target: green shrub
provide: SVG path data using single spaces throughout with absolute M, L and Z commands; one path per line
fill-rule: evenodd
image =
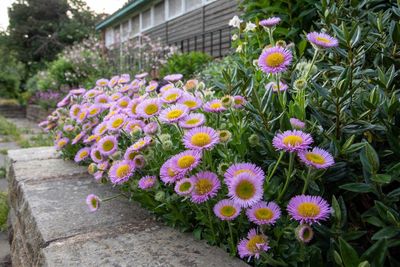
M 182 74 L 186 80 L 187 79 L 192 78 L 194 74 L 199 73 L 206 64 L 212 61 L 212 57 L 206 53 L 198 52 L 188 52 L 190 53 L 176 54 L 172 55 L 168 60 L 166 64 L 161 68 L 160 73 L 160 77 L 163 77 L 169 74 L 178 73 Z

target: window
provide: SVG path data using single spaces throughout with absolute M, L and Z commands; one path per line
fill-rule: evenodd
M 122 26 L 122 33 L 121 40 L 124 41 L 128 40 L 129 36 L 129 21 L 127 21 L 123 23 Z
M 180 15 L 182 12 L 182 0 L 168 0 L 168 18 L 171 18 Z
M 140 19 L 139 15 L 136 16 L 131 19 L 131 37 L 139 33 L 140 31 Z
M 165 20 L 165 3 L 164 1 L 154 6 L 154 25 L 157 25 L 163 23 Z
M 114 43 L 120 44 L 118 43 L 120 43 L 120 25 L 119 25 L 113 28 L 115 29 L 113 29 L 114 35 Z
M 105 43 L 106 47 L 107 47 L 111 46 L 114 42 L 113 37 L 113 29 L 111 28 L 107 28 L 105 34 Z
M 152 26 L 151 11 L 151 9 L 149 9 L 145 11 L 141 14 L 141 29 L 143 30 L 148 28 Z
M 184 1 L 185 3 L 185 10 L 186 12 L 189 11 L 193 10 L 201 6 L 203 2 L 203 0 L 186 0 Z

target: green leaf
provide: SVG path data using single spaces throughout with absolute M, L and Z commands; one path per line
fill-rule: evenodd
M 347 183 L 349 184 L 341 185 L 340 187 L 341 189 L 345 189 L 345 190 L 353 192 L 364 193 L 372 192 L 373 190 L 373 189 L 370 185 L 363 183 Z
M 361 260 L 368 260 L 374 266 L 384 266 L 385 258 L 387 250 L 387 239 L 381 239 L 375 243 L 368 249 L 365 251 L 361 257 Z
M 397 227 L 385 227 L 374 234 L 371 239 L 373 240 L 388 239 L 394 237 L 400 233 L 400 229 Z
M 333 194 L 332 199 L 333 216 L 334 217 L 336 222 L 338 223 L 336 224 L 340 224 L 341 218 L 341 213 L 339 204 L 335 196 Z
M 345 267 L 357 267 L 360 261 L 359 262 L 359 257 L 357 253 L 354 248 L 343 239 L 341 238 L 339 238 L 339 245 L 341 256 L 342 259 Z
M 372 176 L 371 180 L 378 183 L 383 184 L 389 184 L 391 181 L 391 175 L 383 174 L 377 174 L 373 176 Z

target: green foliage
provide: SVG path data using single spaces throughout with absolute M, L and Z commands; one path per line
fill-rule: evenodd
M 203 67 L 201 71 L 198 75 L 200 80 L 204 81 L 207 87 L 213 87 L 217 89 L 224 86 L 222 84 L 223 80 L 221 78 L 221 71 L 229 69 L 232 64 L 234 64 L 235 60 L 235 55 L 233 54 L 234 55 L 229 55 L 221 59 L 216 59 L 212 61 L 207 65 Z
M 164 77 L 168 74 L 179 73 L 183 75 L 185 79 L 193 78 L 193 75 L 199 73 L 206 64 L 212 61 L 212 57 L 205 53 L 199 52 L 188 52 L 190 53 L 176 54 L 172 55 L 168 60 L 166 64 L 161 68 L 160 73 L 160 77 Z
M 7 202 L 7 193 L 5 192 L 0 192 L 0 231 L 2 231 L 6 230 L 7 225 L 7 221 L 9 208 Z

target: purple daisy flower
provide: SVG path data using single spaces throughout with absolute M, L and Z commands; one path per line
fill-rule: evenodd
M 121 108 L 122 109 L 127 108 L 127 107 L 131 100 L 128 96 L 125 96 L 121 98 L 117 101 L 117 106 Z
M 135 167 L 139 169 L 143 168 L 145 166 L 146 162 L 144 156 L 140 155 L 135 155 L 137 156 L 134 156 L 133 160 L 135 164 Z
M 136 128 L 141 129 L 143 129 L 146 125 L 143 121 L 139 120 L 130 120 L 125 124 L 123 129 L 127 132 L 129 133 L 133 132 Z
M 136 80 L 137 79 L 142 79 L 148 76 L 148 73 L 146 72 L 138 74 L 135 75 Z
M 273 82 L 269 82 L 265 87 L 266 90 L 272 90 L 274 92 L 278 92 L 278 88 L 277 83 L 272 81 Z M 279 81 L 279 91 L 286 91 L 288 89 L 288 85 L 284 83 L 281 81 Z
M 333 157 L 330 153 L 323 149 L 316 147 L 315 147 L 310 151 L 300 151 L 299 150 L 298 155 L 301 161 L 307 165 L 318 169 L 325 169 L 333 165 L 334 165 L 334 161 Z
M 191 113 L 179 121 L 179 126 L 186 129 L 189 129 L 201 126 L 202 125 L 206 122 L 206 118 L 204 114 L 200 113 Z
M 173 88 L 175 88 L 173 84 L 167 84 L 165 85 L 160 88 L 160 92 L 163 93 Z
M 130 147 L 128 147 L 124 154 L 124 160 L 131 161 L 133 161 L 138 154 L 138 150 L 137 152 L 131 145 Z
M 90 212 L 93 212 L 98 210 L 101 201 L 99 197 L 93 194 L 89 194 L 86 199 L 86 204 L 88 205 Z
M 230 221 L 233 220 L 237 217 L 238 217 L 241 211 L 241 207 L 233 201 L 229 199 L 225 199 L 220 201 L 215 205 L 213 209 L 214 213 L 219 219 L 224 220 Z
M 274 74 L 286 71 L 292 60 L 292 55 L 291 51 L 279 46 L 275 46 L 275 47 L 268 48 L 263 51 L 260 56 L 258 60 L 258 64 L 261 70 L 265 72 L 266 73 L 270 73 Z
M 275 26 L 280 23 L 281 19 L 278 17 L 271 17 L 267 19 L 265 19 L 260 21 L 259 24 L 260 25 L 264 27 L 270 28 L 274 26 Z
M 172 157 L 171 158 L 171 163 L 175 171 L 182 172 L 186 173 L 197 167 L 200 163 L 202 154 L 201 151 L 195 150 L 188 150 L 183 152 L 182 152 Z
M 117 150 L 118 146 L 118 142 L 116 137 L 112 135 L 108 135 L 110 136 L 105 136 L 101 138 L 98 142 L 98 147 L 102 155 L 108 156 L 113 154 Z
M 119 78 L 119 76 L 113 76 L 109 82 L 108 85 L 108 87 L 112 89 L 115 85 L 117 85 Z
M 178 180 L 175 185 L 174 189 L 177 194 L 182 196 L 186 196 L 190 195 L 194 187 L 194 185 L 191 179 L 187 178 L 183 178 L 183 179 Z
M 169 159 L 161 166 L 160 171 L 160 179 L 166 184 L 173 183 L 178 180 L 182 178 L 184 174 L 180 172 L 173 168 L 172 161 L 173 160 Z
M 59 108 L 69 105 L 71 100 L 70 97 L 69 93 L 68 95 L 59 102 L 57 103 L 57 107 Z
M 220 189 L 221 185 L 217 175 L 215 173 L 208 171 L 203 171 L 194 175 L 190 178 L 193 183 L 194 187 L 191 194 L 191 201 L 197 204 L 202 203 L 206 201 L 211 198 L 216 196 L 219 189 Z
M 143 130 L 145 134 L 149 135 L 153 135 L 157 133 L 159 127 L 157 122 L 149 122 L 148 124 L 143 127 Z
M 234 177 L 236 178 L 229 182 L 228 187 L 228 195 L 233 201 L 239 205 L 244 208 L 250 207 L 261 200 L 263 195 L 263 181 L 257 177 L 245 172 L 244 172 Z
M 100 79 L 96 81 L 96 85 L 100 87 L 104 87 L 108 85 L 109 81 L 110 80 L 104 79 Z
M 68 144 L 69 140 L 68 138 L 64 137 L 65 138 L 61 138 L 58 140 L 57 141 L 55 145 L 56 150 L 60 150 L 66 146 Z
M 99 114 L 102 110 L 102 106 L 98 104 L 95 104 L 91 105 L 88 109 L 88 118 L 90 118 L 94 117 Z
M 157 89 L 158 85 L 158 84 L 157 82 L 153 82 L 151 83 L 146 87 L 145 91 L 149 93 L 155 91 Z
M 138 183 L 138 187 L 143 190 L 146 190 L 151 188 L 155 185 L 156 181 L 156 176 L 145 176 L 140 179 Z
M 118 84 L 123 84 L 128 83 L 130 79 L 130 75 L 128 74 L 122 74 L 120 78 L 118 80 Z
M 331 209 L 329 205 L 326 200 L 325 200 L 319 196 L 303 195 L 299 195 L 292 198 L 288 203 L 287 210 L 290 216 L 295 220 L 301 223 L 305 223 L 309 224 L 318 223 L 319 225 L 319 221 L 327 220 L 331 213 Z
M 151 98 L 153 99 L 147 99 L 138 104 L 136 108 L 136 113 L 140 116 L 144 118 L 149 118 L 159 114 L 161 110 L 161 105 L 160 100 L 156 98 Z
M 112 94 L 110 97 L 112 101 L 116 101 L 120 99 L 122 96 L 123 98 L 123 94 L 119 92 L 115 92 L 117 93 Z
M 272 225 L 279 219 L 281 215 L 281 211 L 278 205 L 274 202 L 265 202 L 261 201 L 254 205 L 249 209 L 245 212 L 249 220 L 250 221 L 258 225 L 263 225 L 265 224 Z
M 203 109 L 206 112 L 219 113 L 225 111 L 226 109 L 223 105 L 221 100 L 219 99 L 214 99 L 204 104 Z
M 86 109 L 82 109 L 84 110 L 81 110 L 77 117 L 76 121 L 80 124 L 84 122 L 83 121 L 87 118 L 88 112 Z
M 183 91 L 177 88 L 172 88 L 162 94 L 161 99 L 164 103 L 173 103 L 175 102 L 182 96 L 183 92 Z
M 133 174 L 135 169 L 134 162 L 130 161 L 123 160 L 123 161 L 114 162 L 109 171 L 109 175 L 110 179 L 113 184 L 121 184 L 129 180 L 129 179 Z
M 73 125 L 64 125 L 63 130 L 66 132 L 70 132 L 74 130 L 75 129 Z
M 175 104 L 165 109 L 161 112 L 159 117 L 162 122 L 171 124 L 176 122 L 188 115 L 189 110 L 187 106 L 180 104 Z
M 303 131 L 297 130 L 289 130 L 282 133 L 277 134 L 273 139 L 273 146 L 278 150 L 283 150 L 289 152 L 295 152 L 304 150 L 308 148 L 310 144 L 314 141 L 313 140 L 310 134 L 302 132 Z
M 94 102 L 94 103 L 99 104 L 105 105 L 106 104 L 110 102 L 110 99 L 108 95 L 104 94 L 99 94 L 101 95 L 96 96 Z
M 312 239 L 314 235 L 314 231 L 313 230 L 309 225 L 305 224 L 300 224 L 295 230 L 295 234 L 297 239 L 301 242 L 305 243 L 309 243 Z
M 125 93 L 133 89 L 133 86 L 130 84 L 126 84 L 122 86 L 118 91 L 118 92 L 123 93 Z
M 138 99 L 133 99 L 128 105 L 126 109 L 125 110 L 128 115 L 133 118 L 136 118 L 137 116 L 136 109 L 138 105 L 140 102 L 140 100 Z
M 197 109 L 201 107 L 202 105 L 202 100 L 199 98 L 192 95 L 188 93 L 184 93 L 180 99 L 179 97 L 178 103 L 185 105 L 192 111 Z
M 80 149 L 76 154 L 74 158 L 75 163 L 76 162 L 80 162 L 84 160 L 90 156 L 90 148 L 86 147 L 85 147 L 81 149 Z
M 219 137 L 218 132 L 213 129 L 214 128 L 203 126 L 195 128 L 194 128 L 185 133 L 183 137 L 183 142 L 186 148 L 189 149 L 212 149 L 218 142 L 219 144 Z
M 251 229 L 248 233 L 247 238 L 241 240 L 238 245 L 238 250 L 240 258 L 249 257 L 249 261 L 253 256 L 257 259 L 259 258 L 261 253 L 270 249 L 268 240 L 266 236 L 262 234 L 257 234 L 256 229 Z
M 94 147 L 91 151 L 90 156 L 93 161 L 97 163 L 100 163 L 104 161 L 104 157 L 102 155 L 100 151 L 97 147 Z
M 100 136 L 104 134 L 107 130 L 108 128 L 107 126 L 107 122 L 103 122 L 99 124 L 94 128 L 94 129 L 93 133 L 96 135 Z
M 226 171 L 224 175 L 225 179 L 225 183 L 228 185 L 232 183 L 237 177 L 239 175 L 243 173 L 246 173 L 255 177 L 261 181 L 262 182 L 264 181 L 265 175 L 264 171 L 259 167 L 256 165 L 252 163 L 237 163 L 232 165 L 226 170 Z
M 69 94 L 77 96 L 77 95 L 81 95 L 85 93 L 86 91 L 86 89 L 82 88 L 78 88 L 80 89 L 74 89 L 69 91 Z
M 82 108 L 81 107 L 80 105 L 76 104 L 75 104 L 70 107 L 70 109 L 69 114 L 71 118 L 76 119 L 78 118 L 79 113 L 80 113 Z
M 183 77 L 183 75 L 181 74 L 172 74 L 165 76 L 163 79 L 170 82 L 173 82 L 181 80 Z
M 127 116 L 123 114 L 115 114 L 117 115 L 113 115 L 108 121 L 107 124 L 108 130 L 115 131 L 116 131 L 122 128 L 127 119 Z
M 148 146 L 152 142 L 152 138 L 148 136 L 146 136 L 144 137 L 139 139 L 129 148 L 131 148 L 135 151 L 138 151 Z
M 305 123 L 302 121 L 296 118 L 290 118 L 289 120 L 292 127 L 292 128 L 297 129 L 304 129 L 305 127 Z
M 312 32 L 307 34 L 307 38 L 309 42 L 310 42 L 318 48 L 326 48 L 337 47 L 338 45 L 338 40 L 335 38 L 325 33 Z
M 242 96 L 238 95 L 233 97 L 234 108 L 240 109 L 238 108 L 243 108 L 244 106 L 247 102 L 245 98 Z
M 94 89 L 90 89 L 92 90 L 88 90 L 84 95 L 84 98 L 87 99 L 95 98 L 98 95 L 102 93 L 102 91 Z
M 72 142 L 70 143 L 73 145 L 77 143 L 83 138 L 84 138 L 86 134 L 87 133 L 83 131 L 81 132 L 73 138 Z

